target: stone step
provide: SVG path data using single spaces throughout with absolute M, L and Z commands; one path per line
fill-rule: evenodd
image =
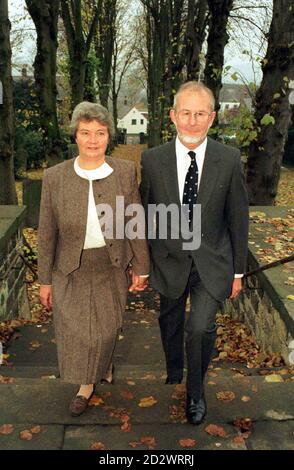
M 133 385 L 127 384 L 97 386 L 96 395 L 96 406 L 90 406 L 84 415 L 75 419 L 69 415 L 68 406 L 78 387 L 74 385 L 62 383 L 59 379 L 46 380 L 17 378 L 14 383 L 0 383 L 0 424 L 10 424 L 75 425 L 115 425 L 122 424 L 122 415 L 128 415 L 133 424 L 167 424 L 177 422 L 185 422 L 184 406 L 185 402 L 185 385 L 172 386 L 161 383 L 152 383 L 148 380 L 133 382 Z M 294 420 L 294 381 L 287 381 L 280 383 L 267 383 L 264 377 L 244 377 L 215 377 L 213 381 L 209 379 L 206 388 L 206 394 L 209 405 L 206 423 L 233 423 L 235 419 L 249 417 L 254 421 L 277 421 Z M 149 398 L 151 406 L 144 407 L 138 406 L 143 398 Z M 230 392 L 229 397 L 232 401 L 224 401 L 226 394 L 217 395 L 221 392 Z

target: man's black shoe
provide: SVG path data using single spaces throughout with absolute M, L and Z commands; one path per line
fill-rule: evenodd
M 166 384 L 180 384 L 182 383 L 182 379 L 172 378 L 167 377 L 165 383 Z
M 186 411 L 186 415 L 187 419 L 190 424 L 198 425 L 202 423 L 205 417 L 207 411 L 206 400 L 205 402 L 205 397 L 203 396 L 197 401 L 192 398 L 188 395 L 187 394 Z

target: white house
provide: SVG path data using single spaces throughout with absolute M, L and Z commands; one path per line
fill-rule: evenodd
M 131 144 L 140 143 L 140 134 L 142 133 L 147 134 L 148 116 L 148 111 L 141 106 L 143 105 L 138 104 L 131 108 L 122 118 L 118 120 L 118 129 L 126 129 L 127 142 L 125 143 Z

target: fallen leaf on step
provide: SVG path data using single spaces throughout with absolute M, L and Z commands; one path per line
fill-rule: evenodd
M 151 407 L 157 403 L 157 400 L 152 396 L 148 396 L 150 397 L 142 398 L 140 401 L 138 405 L 139 407 L 143 407 L 143 408 L 147 407 Z
M 128 400 L 132 400 L 134 397 L 133 393 L 132 393 L 129 391 L 122 390 L 120 393 L 120 396 L 125 399 Z
M 95 450 L 104 450 L 106 449 L 105 445 L 101 442 L 95 442 L 91 444 L 90 449 Z
M 143 443 L 141 444 L 146 444 L 148 447 L 148 449 L 155 449 L 156 447 L 156 442 L 154 437 L 143 437 L 139 440 Z
M 25 430 L 20 432 L 20 438 L 23 440 L 29 441 L 31 440 L 33 436 L 31 432 L 29 430 Z
M 90 406 L 99 406 L 104 405 L 104 400 L 102 398 L 95 395 L 93 395 L 89 403 Z
M 206 426 L 205 431 L 212 436 L 227 437 L 228 434 L 222 426 L 218 426 L 213 424 L 209 424 L 211 425 Z
M 37 434 L 41 432 L 41 427 L 38 425 L 33 427 L 30 429 L 31 434 L 32 433 L 33 434 Z
M 248 396 L 242 396 L 241 400 L 244 402 L 247 402 L 251 400 L 252 399 Z
M 224 402 L 230 402 L 235 399 L 235 393 L 231 391 L 219 391 L 221 392 L 217 392 L 216 395 L 217 399 Z
M 0 435 L 6 435 L 11 434 L 14 430 L 14 428 L 12 424 L 5 424 L 1 426 L 0 427 Z
M 194 447 L 196 445 L 196 441 L 193 439 L 180 439 L 179 442 L 180 446 L 185 448 L 190 447 Z
M 14 382 L 14 378 L 10 377 L 8 377 L 0 375 L 0 383 L 9 384 L 13 383 Z
M 284 382 L 284 379 L 278 374 L 273 374 L 265 376 L 265 380 L 266 382 L 273 383 Z
M 34 340 L 29 343 L 31 347 L 28 349 L 32 350 L 33 348 L 33 350 L 38 348 L 42 345 L 41 344 L 39 341 L 35 340 Z

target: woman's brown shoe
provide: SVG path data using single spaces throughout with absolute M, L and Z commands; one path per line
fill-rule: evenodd
M 89 402 L 92 397 L 94 393 L 95 389 L 93 389 L 93 391 L 89 397 L 90 398 L 87 398 L 82 395 L 78 395 L 73 398 L 70 404 L 69 411 L 70 409 L 71 416 L 75 417 L 79 416 L 85 412 L 88 406 Z

